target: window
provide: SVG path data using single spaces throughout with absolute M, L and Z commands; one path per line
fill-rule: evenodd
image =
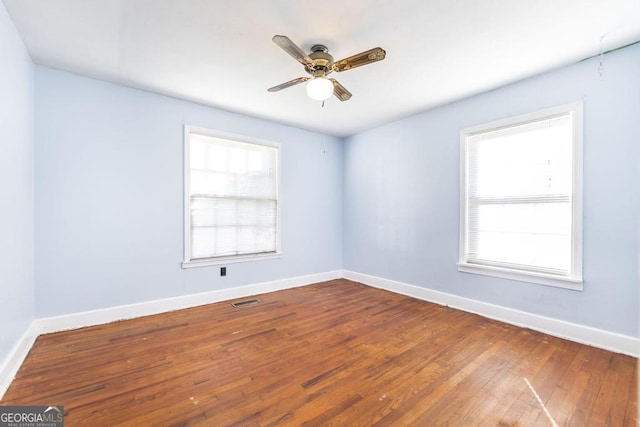
M 185 257 L 183 267 L 223 263 L 270 257 L 279 254 L 279 232 L 278 177 L 279 148 L 276 144 L 240 138 L 190 126 L 185 126 Z
M 458 265 L 460 271 L 581 290 L 582 286 L 582 171 L 582 103 L 576 103 L 466 129 L 461 131 L 461 180 L 460 257 Z

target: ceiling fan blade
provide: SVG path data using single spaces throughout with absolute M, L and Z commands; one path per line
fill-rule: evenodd
M 374 48 L 338 61 L 335 61 L 331 70 L 339 72 L 348 70 L 382 60 L 386 57 L 386 51 L 379 47 Z
M 328 79 L 333 83 L 334 88 L 333 93 L 340 101 L 345 101 L 349 100 L 352 96 L 352 94 L 343 86 L 335 79 L 331 78 L 332 79 Z
M 295 79 L 294 79 L 278 85 L 270 88 L 267 90 L 270 92 L 276 92 L 304 82 L 310 79 L 308 78 L 310 77 L 300 77 Z
M 299 62 L 305 66 L 312 65 L 313 63 L 312 59 L 303 51 L 292 41 L 286 36 L 282 35 L 275 35 L 272 39 L 274 42 Z

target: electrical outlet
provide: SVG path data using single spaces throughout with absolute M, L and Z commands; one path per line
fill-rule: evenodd
M 226 276 L 226 267 L 221 267 L 220 270 L 220 275 L 222 276 Z

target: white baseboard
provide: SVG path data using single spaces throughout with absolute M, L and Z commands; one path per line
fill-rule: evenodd
M 25 332 L 12 348 L 7 356 L 0 366 L 0 400 L 4 395 L 34 343 L 39 334 L 36 330 L 34 323 L 32 322 Z
M 344 278 L 389 291 L 480 315 L 489 318 L 518 326 L 536 330 L 547 334 L 611 351 L 636 357 L 640 357 L 640 339 L 573 323 L 551 318 L 479 301 L 382 278 L 349 271 L 343 271 Z
M 107 323 L 161 313 L 218 302 L 242 298 L 259 294 L 298 287 L 325 281 L 342 278 L 342 270 L 321 273 L 219 290 L 127 305 L 107 308 L 33 320 L 28 329 L 12 349 L 0 366 L 0 400 L 4 395 L 36 339 L 40 334 L 56 332 Z
M 335 279 L 342 277 L 342 271 L 334 271 L 267 282 L 217 290 L 139 303 L 45 318 L 41 318 L 34 320 L 38 334 L 55 332 L 102 324 L 156 314 L 245 297 L 270 292 L 293 288 Z

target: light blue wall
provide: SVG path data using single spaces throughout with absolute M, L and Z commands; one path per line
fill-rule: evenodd
M 0 365 L 27 328 L 34 316 L 33 302 L 34 298 L 34 280 L 33 276 L 34 250 L 33 215 L 34 210 L 33 173 L 33 65 L 18 33 L 5 10 L 4 5 L 0 3 Z
M 36 218 L 36 312 L 38 317 L 77 312 L 337 270 L 342 266 L 342 140 L 162 96 L 36 66 L 36 119 L 35 178 L 37 207 Z M 228 276 L 220 278 L 219 267 L 181 268 L 183 244 L 183 128 L 184 123 L 281 143 L 282 172 L 281 193 L 283 258 L 227 265 Z
M 344 221 L 344 269 L 419 286 L 473 299 L 627 335 L 638 336 L 639 279 L 638 248 L 640 215 L 640 44 L 606 55 L 603 76 L 599 78 L 597 63 L 594 59 L 436 109 L 351 137 L 345 142 Z M 584 99 L 584 291 L 580 292 L 457 272 L 459 204 L 459 131 L 465 127 L 575 101 Z

